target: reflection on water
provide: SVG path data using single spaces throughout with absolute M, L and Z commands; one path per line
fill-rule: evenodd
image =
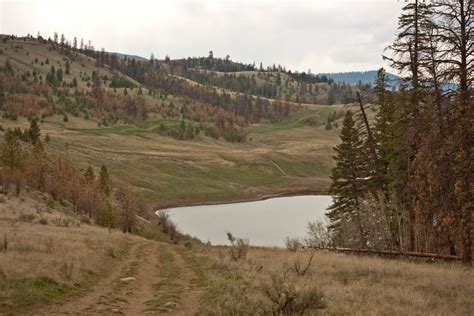
M 326 220 L 325 212 L 332 200 L 330 196 L 302 196 L 275 198 L 262 201 L 206 206 L 198 206 L 169 209 L 172 220 L 177 224 L 181 232 L 194 236 L 205 242 L 209 241 L 214 245 L 228 244 L 226 237 L 226 232 L 230 231 L 236 236 L 249 239 L 252 246 L 284 246 L 284 238 L 289 237 L 305 237 L 307 221 Z

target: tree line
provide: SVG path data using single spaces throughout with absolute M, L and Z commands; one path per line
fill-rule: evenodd
M 435 0 L 429 3 L 415 0 L 405 6 L 399 19 L 398 32 L 395 42 L 386 49 L 384 57 L 404 77 L 399 91 L 392 91 L 383 68 L 378 73 L 374 91 L 376 98 L 374 106 L 377 112 L 374 121 L 368 119 L 363 91 L 358 94 L 357 111 L 347 111 L 341 132 L 341 144 L 335 148 L 335 159 L 337 164 L 332 173 L 332 192 L 334 201 L 328 214 L 334 243 L 339 246 L 374 249 L 383 249 L 459 255 L 467 266 L 472 260 L 472 210 L 474 205 L 472 198 L 472 162 L 473 134 L 472 121 L 474 58 L 472 0 Z

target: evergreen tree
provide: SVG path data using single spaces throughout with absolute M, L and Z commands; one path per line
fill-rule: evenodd
M 107 200 L 104 207 L 100 213 L 98 218 L 97 220 L 97 224 L 104 227 L 107 227 L 110 233 L 112 228 L 115 228 L 116 225 L 116 221 L 114 212 L 111 204 L 109 200 Z
M 70 65 L 69 60 L 66 60 L 65 65 L 65 74 L 69 74 L 68 75 L 70 74 Z
M 363 143 L 359 135 L 359 131 L 353 118 L 352 111 L 347 111 L 344 119 L 340 137 L 342 142 L 334 148 L 336 155 L 333 157 L 336 162 L 336 166 L 332 171 L 332 178 L 331 192 L 334 202 L 329 208 L 327 215 L 331 221 L 330 228 L 334 231 L 335 235 L 343 234 L 343 225 L 349 223 L 353 223 L 358 227 L 360 235 L 360 247 L 366 247 L 365 233 L 363 229 L 359 212 L 360 207 L 359 200 L 364 194 L 364 183 L 366 176 L 363 161 L 365 158 L 363 152 Z
M 106 166 L 104 165 L 102 165 L 100 172 L 99 179 L 100 187 L 101 193 L 102 191 L 105 195 L 109 196 L 110 192 L 110 186 L 111 188 L 110 181 L 108 171 Z
M 29 139 L 33 145 L 34 144 L 39 140 L 39 139 L 41 135 L 39 126 L 36 119 L 32 119 L 30 122 L 30 126 L 28 130 L 28 133 Z
M 93 170 L 91 166 L 89 165 L 84 174 L 84 179 L 89 183 L 95 180 L 95 175 Z
M 9 168 L 10 171 L 22 168 L 25 156 L 21 145 L 17 137 L 13 131 L 9 129 L 6 132 L 4 138 L 4 143 L 2 144 L 1 151 L 0 159 L 5 166 Z
M 97 100 L 100 104 L 103 100 L 102 83 L 101 81 L 99 72 L 94 71 L 92 75 L 92 94 Z
M 59 68 L 56 72 L 56 79 L 58 84 L 62 83 L 63 77 L 63 73 L 62 68 Z

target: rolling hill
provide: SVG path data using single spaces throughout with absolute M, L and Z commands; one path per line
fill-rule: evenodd
M 123 183 L 130 174 L 132 184 L 149 205 L 160 206 L 249 199 L 276 194 L 288 194 L 300 192 L 326 192 L 329 187 L 329 176 L 332 165 L 332 148 L 339 140 L 338 133 L 346 105 L 333 105 L 303 104 L 250 95 L 245 92 L 202 83 L 178 75 L 177 63 L 161 61 L 156 65 L 135 60 L 124 62 L 92 56 L 97 53 L 74 50 L 50 42 L 27 38 L 4 37 L 0 43 L 0 63 L 5 84 L 5 101 L 1 108 L 3 128 L 28 128 L 30 118 L 39 117 L 43 137 L 49 136 L 50 141 L 46 146 L 49 151 L 62 154 L 67 147 L 68 155 L 84 170 L 90 165 L 97 171 L 101 164 L 107 164 L 115 182 Z M 265 82 L 277 79 L 274 73 L 265 73 L 255 80 Z M 291 81 L 291 85 L 302 86 L 303 82 L 281 73 L 282 81 Z M 258 73 L 234 73 L 235 76 L 258 76 Z M 326 82 L 313 84 L 329 86 Z

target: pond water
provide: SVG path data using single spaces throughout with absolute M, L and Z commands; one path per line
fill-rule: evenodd
M 228 244 L 226 232 L 231 232 L 235 236 L 249 239 L 251 246 L 284 246 L 284 238 L 289 237 L 305 237 L 307 224 L 309 221 L 326 220 L 325 211 L 332 201 L 331 196 L 319 195 L 301 196 L 274 198 L 262 201 L 204 206 L 194 206 L 169 209 L 170 217 L 177 225 L 179 230 L 184 233 L 198 238 L 204 242 L 210 241 L 214 245 L 224 245 Z

